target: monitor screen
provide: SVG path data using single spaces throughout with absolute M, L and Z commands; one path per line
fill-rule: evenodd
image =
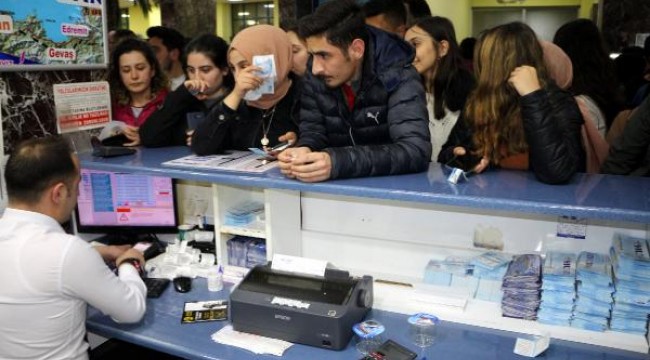
M 77 208 L 75 212 L 75 217 L 78 233 L 100 233 L 125 235 L 138 234 L 173 233 L 177 231 L 178 220 L 173 178 L 147 175 L 124 172 L 116 172 L 82 169 Z

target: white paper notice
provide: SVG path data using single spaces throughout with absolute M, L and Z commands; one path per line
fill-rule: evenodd
M 55 105 L 58 130 L 60 134 L 101 127 L 109 123 L 111 119 L 111 104 L 109 86 L 106 81 L 94 82 L 56 84 L 53 86 L 54 92 L 54 101 Z
M 318 260 L 279 254 L 274 254 L 272 261 L 272 269 L 281 271 L 306 274 L 324 277 L 327 262 L 325 261 Z

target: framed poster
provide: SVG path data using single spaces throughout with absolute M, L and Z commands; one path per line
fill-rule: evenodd
M 107 64 L 106 27 L 105 5 L 102 0 L 1 0 L 0 5 L 0 71 L 59 70 L 106 68 Z

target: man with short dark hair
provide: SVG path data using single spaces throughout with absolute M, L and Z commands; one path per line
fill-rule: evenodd
M 120 276 L 115 276 L 106 265 L 98 252 L 82 239 L 65 233 L 60 224 L 68 220 L 77 200 L 80 179 L 79 164 L 67 141 L 60 137 L 30 139 L 19 144 L 10 156 L 5 167 L 5 178 L 9 204 L 0 220 L 0 320 L 0 359 L 88 359 L 85 324 L 87 303 L 120 322 L 138 322 L 146 310 L 146 289 L 137 269 L 145 263 L 142 254 L 134 249 L 126 250 L 114 260 Z
M 362 10 L 365 16 L 365 20 L 366 24 L 370 25 L 395 34 L 403 39 L 406 31 L 407 14 L 405 5 L 402 0 L 370 0 L 363 5 Z
M 407 23 L 409 26 L 421 18 L 433 15 L 428 4 L 425 0 L 403 0 L 406 6 L 407 14 Z
M 300 134 L 296 147 L 288 149 L 279 154 L 280 168 L 285 175 L 307 182 L 313 182 L 339 178 L 399 174 L 423 171 L 428 168 L 431 151 L 424 92 L 419 75 L 411 64 L 415 53 L 407 43 L 390 34 L 366 25 L 360 8 L 351 0 L 338 0 L 322 4 L 314 14 L 300 20 L 300 35 L 305 39 L 312 58 L 311 72 L 305 75 L 301 100 L 300 123 Z
M 182 64 L 182 59 L 185 42 L 184 36 L 176 30 L 171 28 L 160 26 L 154 26 L 147 29 L 148 42 L 152 47 L 161 67 L 171 82 L 171 89 L 172 91 L 179 87 L 186 79 L 185 73 Z

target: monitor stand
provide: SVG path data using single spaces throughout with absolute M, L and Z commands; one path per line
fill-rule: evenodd
M 133 245 L 139 242 L 153 242 L 157 239 L 155 235 L 151 234 L 144 234 L 122 233 L 110 233 L 102 236 L 94 240 L 94 241 L 108 245 Z

